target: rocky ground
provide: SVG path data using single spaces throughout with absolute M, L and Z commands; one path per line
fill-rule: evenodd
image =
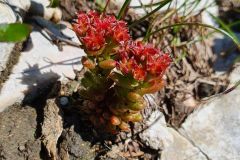
M 168 81 L 164 93 L 146 96 L 149 104 L 143 113 L 145 119 L 142 124 L 136 124 L 130 133 L 121 133 L 117 135 L 99 134 L 87 120 L 83 118 L 72 105 L 59 105 L 61 99 L 55 99 L 59 86 L 58 79 L 63 84 L 68 83 L 82 67 L 79 62 L 84 53 L 81 49 L 75 46 L 79 42 L 71 30 L 66 28 L 67 22 L 62 23 L 60 29 L 64 34 L 55 29 L 54 24 L 39 17 L 33 17 L 27 21 L 35 27 L 29 38 L 24 44 L 13 45 L 15 44 L 0 43 L 1 68 L 0 89 L 0 159 L 27 159 L 31 160 L 46 159 L 61 159 L 65 160 L 72 159 L 129 159 L 194 160 L 229 160 L 239 159 L 240 148 L 239 109 L 240 89 L 236 86 L 240 78 L 240 68 L 237 64 L 231 68 L 234 59 L 240 54 L 236 48 L 226 56 L 217 56 L 217 62 L 212 66 L 203 61 L 212 61 L 214 54 L 221 55 L 225 48 L 232 45 L 231 41 L 225 37 L 219 35 L 212 38 L 210 44 L 202 50 L 203 45 L 201 43 L 189 48 L 191 54 L 186 58 L 184 63 L 179 63 L 182 69 L 177 66 L 173 66 L 167 75 Z M 62 0 L 61 5 L 64 19 L 70 21 L 74 16 L 74 12 L 67 12 L 68 10 L 75 11 L 81 9 L 87 9 L 99 7 L 90 2 L 71 2 Z M 41 15 L 47 19 L 57 20 L 58 10 L 48 11 L 49 15 L 33 9 L 31 3 L 38 4 L 39 0 L 33 0 L 26 4 L 20 1 L 16 5 L 32 14 Z M 17 18 L 12 14 L 0 14 L 0 22 L 11 22 Z M 55 41 L 60 37 L 73 40 L 74 44 L 66 45 Z M 143 35 L 139 32 L 139 27 L 131 30 L 136 39 Z M 3 8 L 8 13 L 12 12 L 10 8 L 0 2 L 0 9 Z M 219 84 L 230 89 L 222 92 L 226 88 L 212 92 Z M 203 97 L 194 91 L 193 87 L 204 88 L 201 93 Z M 128 17 L 129 22 L 139 15 L 134 14 Z M 144 22 L 140 27 L 143 32 L 148 23 Z M 174 55 L 182 50 L 173 50 Z M 44 10 L 52 9 L 43 5 Z M 192 96 L 186 98 L 190 90 Z M 194 73 L 195 76 L 186 76 Z M 186 95 L 182 90 L 188 91 Z M 25 18 L 25 13 L 20 15 Z M 54 35 L 49 35 L 49 30 Z M 218 4 L 225 6 L 229 4 Z

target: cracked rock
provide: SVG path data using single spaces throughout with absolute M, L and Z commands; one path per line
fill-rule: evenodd
M 164 116 L 160 111 L 157 110 L 152 113 L 147 122 L 146 122 L 149 127 L 149 128 L 144 131 L 143 132 L 140 136 L 141 139 L 144 144 L 156 150 L 161 150 L 161 160 L 186 160 L 184 159 L 191 160 L 207 160 L 203 153 L 189 141 L 175 130 L 171 128 L 166 126 L 166 124 Z
M 239 87 L 227 94 L 216 98 L 206 103 L 201 105 L 194 113 L 190 115 L 182 125 L 180 132 L 195 144 L 199 148 L 212 160 L 221 160 L 240 159 L 240 97 L 240 91 Z M 239 66 L 230 75 L 230 82 L 236 82 L 237 79 L 240 80 L 239 72 Z
M 34 99 L 40 91 L 42 91 L 47 88 L 47 86 L 59 80 L 64 81 L 68 78 L 75 79 L 75 74 L 74 70 L 79 70 L 83 67 L 80 62 L 81 58 L 85 54 L 83 50 L 77 47 L 66 45 L 62 46 L 62 50 L 59 50 L 58 46 L 51 42 L 51 37 L 47 33 L 43 31 L 39 32 L 39 27 L 35 26 L 34 30 L 30 35 L 30 37 L 24 51 L 22 51 L 17 64 L 15 64 L 6 82 L 2 84 L 2 88 L 0 94 L 0 113 L 9 106 L 17 102 L 21 103 L 24 100 L 34 100 Z M 73 31 L 67 28 L 64 28 L 60 30 L 66 35 L 72 38 L 71 40 L 77 43 L 79 43 L 78 39 Z M 44 20 L 41 18 L 42 25 L 46 25 L 44 27 L 50 28 L 54 28 L 54 24 L 47 22 L 43 24 Z

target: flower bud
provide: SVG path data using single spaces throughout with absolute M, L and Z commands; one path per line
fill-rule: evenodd
M 159 81 L 160 80 L 155 80 L 150 82 L 150 86 L 139 89 L 137 92 L 141 95 L 152 93 L 154 93 L 160 90 L 164 85 L 164 84 L 163 80 Z
M 88 54 L 86 55 L 93 56 L 97 56 L 102 54 L 102 53 L 105 48 L 105 46 L 103 46 L 98 50 L 93 50 L 85 49 L 85 52 Z
M 83 57 L 81 60 L 82 63 L 84 67 L 88 68 L 89 69 L 94 69 L 95 67 L 95 66 L 94 62 L 86 57 Z
M 109 60 L 106 60 L 99 62 L 99 66 L 103 69 L 112 69 L 116 67 L 116 61 L 112 59 L 107 59 Z
M 125 121 L 130 122 L 128 121 L 134 122 L 138 122 L 142 121 L 142 115 L 139 113 L 135 113 L 137 114 L 126 114 L 121 116 L 121 118 Z
M 132 102 L 143 101 L 143 99 L 141 95 L 137 93 L 133 92 L 129 92 L 127 96 L 128 100 Z
M 146 104 L 144 100 L 141 102 L 137 102 L 128 104 L 126 107 L 127 108 L 134 111 L 139 111 L 145 108 Z
M 126 110 L 128 109 L 122 108 L 118 108 L 111 106 L 109 106 L 109 109 L 113 114 L 118 116 L 128 111 Z
M 120 118 L 119 118 L 116 116 L 112 115 L 110 118 L 110 121 L 112 125 L 116 125 L 115 126 L 120 124 L 121 122 Z
M 121 130 L 129 132 L 130 131 L 130 127 L 129 124 L 123 121 L 122 121 L 120 125 L 118 126 Z

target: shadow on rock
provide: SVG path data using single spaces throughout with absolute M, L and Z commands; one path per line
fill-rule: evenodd
M 28 67 L 23 73 L 22 80 L 22 84 L 29 86 L 26 93 L 25 91 L 25 97 L 22 104 L 26 107 L 31 107 L 35 109 L 37 114 L 36 118 L 37 124 L 35 134 L 35 139 L 41 139 L 42 143 L 41 152 L 40 154 L 42 159 L 49 159 L 49 154 L 48 154 L 46 146 L 45 147 L 42 140 L 43 138 L 43 125 L 46 120 L 46 106 L 48 105 L 49 99 L 55 100 L 57 102 L 54 104 L 58 104 L 58 94 L 60 90 L 61 86 L 60 82 L 58 81 L 59 75 L 51 71 L 49 72 L 41 73 L 40 70 L 41 70 L 37 64 Z M 62 110 L 62 115 L 63 130 L 60 137 L 57 141 L 56 147 L 57 153 L 60 159 L 71 158 L 80 158 L 94 159 L 95 155 L 94 150 L 90 148 L 99 141 L 99 138 L 93 138 L 97 136 L 93 134 L 95 133 L 88 121 L 83 120 L 79 114 L 78 111 L 72 108 L 63 107 L 58 105 L 59 109 Z M 55 125 L 53 121 L 53 125 Z M 51 132 L 55 132 L 54 130 Z
M 225 36 L 224 37 L 218 38 L 215 39 L 213 43 L 214 44 L 213 49 L 213 51 L 216 57 L 216 59 L 213 66 L 216 72 L 217 71 L 222 72 L 229 71 L 230 69 L 233 65 L 237 57 L 238 59 L 239 55 L 239 51 L 237 49 L 237 47 L 231 39 Z M 240 36 L 236 34 L 237 37 L 240 37 Z

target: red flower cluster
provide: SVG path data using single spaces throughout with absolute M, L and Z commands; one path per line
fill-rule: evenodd
M 116 61 L 117 67 L 124 75 L 131 75 L 135 79 L 139 81 L 143 81 L 147 79 L 156 78 L 161 76 L 169 65 L 171 60 L 168 54 L 164 54 L 158 49 L 148 44 L 144 44 L 140 42 L 134 42 L 130 37 L 126 22 L 118 20 L 113 16 L 109 15 L 98 14 L 94 11 L 91 11 L 87 13 L 78 13 L 77 23 L 74 24 L 74 29 L 85 48 L 87 52 L 90 56 L 97 55 L 101 54 L 104 48 L 107 47 L 112 48 L 110 47 L 114 46 L 117 59 L 113 59 Z M 96 55 L 95 51 L 98 53 Z
M 118 67 L 124 75 L 125 74 L 129 74 L 133 76 L 133 78 L 139 81 L 144 81 L 147 77 L 149 78 L 162 76 L 168 66 L 170 65 L 171 59 L 168 54 L 166 54 L 162 53 L 159 49 L 157 49 L 150 45 L 149 44 L 145 45 L 140 42 L 135 42 L 131 41 L 128 43 L 124 43 L 126 44 L 122 45 L 119 51 L 119 58 Z
M 88 51 L 95 51 L 99 50 L 103 47 L 104 47 L 106 43 L 110 41 L 115 43 L 117 44 L 121 44 L 129 40 L 131 38 L 130 37 L 126 23 L 123 21 L 118 21 L 115 17 L 115 16 L 104 15 L 100 15 L 94 11 L 91 11 L 87 13 L 79 13 L 77 16 L 77 21 L 73 26 L 74 30 L 80 38 L 80 40 L 84 45 Z

